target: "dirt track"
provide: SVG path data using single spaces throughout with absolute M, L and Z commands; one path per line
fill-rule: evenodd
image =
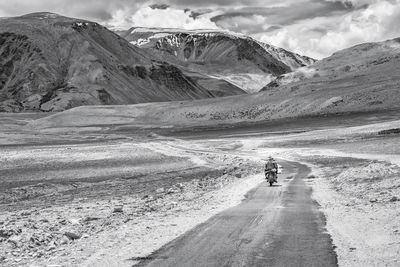
M 311 189 L 304 180 L 309 172 L 308 168 L 300 164 L 286 162 L 284 165 L 286 174 L 281 177 L 281 185 L 283 180 L 289 181 L 287 185 L 270 187 L 265 182 L 259 187 L 249 192 L 245 200 L 240 205 L 224 211 L 175 240 L 141 261 L 137 266 L 337 266 L 337 258 L 333 248 L 330 236 L 325 231 L 325 217 L 318 209 L 318 204 L 311 199 Z

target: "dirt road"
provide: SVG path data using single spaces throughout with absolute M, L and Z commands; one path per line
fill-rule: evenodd
M 285 162 L 284 166 L 286 174 L 281 176 L 279 185 L 270 188 L 266 183 L 248 193 L 245 200 L 239 205 L 221 213 L 165 246 L 140 262 L 137 266 L 337 266 L 337 258 L 333 248 L 330 236 L 325 231 L 325 217 L 318 209 L 318 204 L 311 199 L 311 188 L 306 184 L 305 180 L 309 172 L 308 168 L 300 164 Z

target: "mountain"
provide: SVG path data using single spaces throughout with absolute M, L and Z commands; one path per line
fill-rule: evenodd
M 201 126 L 215 127 L 224 124 L 246 123 L 277 119 L 315 115 L 324 115 L 340 113 L 367 112 L 385 112 L 391 110 L 399 110 L 400 96 L 400 38 L 383 42 L 362 44 L 340 51 L 310 66 L 301 68 L 292 73 L 284 75 L 272 86 L 268 86 L 260 93 L 203 100 L 164 103 L 160 104 L 144 104 L 119 107 L 115 106 L 106 108 L 98 106 L 75 109 L 38 120 L 32 124 L 39 128 L 73 126 L 85 126 L 89 117 L 92 125 L 109 124 L 117 121 L 122 125 L 142 125 L 155 127 L 166 126 L 186 127 Z
M 165 60 L 174 64 L 178 64 L 186 69 L 205 74 L 210 77 L 215 77 L 223 79 L 238 86 L 248 92 L 255 92 L 259 90 L 273 79 L 281 75 L 292 71 L 300 67 L 306 66 L 315 62 L 314 59 L 296 54 L 270 45 L 259 42 L 249 37 L 242 35 L 223 31 L 166 29 L 154 28 L 140 28 L 134 27 L 126 31 L 119 31 L 118 34 L 133 44 Z
M 46 13 L 35 13 L 13 18 L 1 18 L 0 29 L 0 111 L 60 111 L 78 106 L 90 105 L 130 104 L 146 102 L 198 99 L 245 93 L 241 89 L 223 80 L 193 72 L 189 78 L 178 66 L 162 61 L 140 48 L 132 45 L 124 39 L 99 24 L 84 20 L 64 17 L 56 14 Z
M 340 87 L 359 89 L 359 85 L 369 87 L 377 83 L 396 83 L 399 77 L 397 73 L 400 55 L 400 38 L 395 39 L 382 42 L 360 44 L 337 52 L 331 56 L 316 62 L 312 65 L 300 68 L 291 73 L 283 74 L 262 89 L 262 91 L 268 91 L 274 88 L 278 87 L 282 89 L 289 87 L 295 87 L 294 92 L 303 88 L 308 88 L 312 84 L 314 88 L 318 84 L 320 85 Z

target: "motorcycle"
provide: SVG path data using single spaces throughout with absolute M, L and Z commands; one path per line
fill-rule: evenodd
M 266 175 L 266 179 L 270 185 L 271 186 L 274 184 L 272 183 L 277 183 L 277 171 L 274 169 L 272 170 L 267 171 L 265 175 Z

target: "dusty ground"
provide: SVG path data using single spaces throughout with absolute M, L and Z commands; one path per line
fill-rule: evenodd
M 85 266 L 130 265 L 215 214 L 241 202 L 245 193 L 262 182 L 262 161 L 269 154 L 285 159 L 299 161 L 310 166 L 313 172 L 306 181 L 313 189 L 313 196 L 318 202 L 327 219 L 327 229 L 333 240 L 340 266 L 398 266 L 400 255 L 400 157 L 400 137 L 394 129 L 400 128 L 400 123 L 391 116 L 349 120 L 339 128 L 340 121 L 315 122 L 304 125 L 300 123 L 267 127 L 206 132 L 186 133 L 177 138 L 178 132 L 166 137 L 139 130 L 100 131 L 94 128 L 59 130 L 33 133 L 20 127 L 31 120 L 31 115 L 2 118 L 4 127 L 1 133 L 2 146 L 0 156 L 0 257 L 1 265 L 76 265 Z

